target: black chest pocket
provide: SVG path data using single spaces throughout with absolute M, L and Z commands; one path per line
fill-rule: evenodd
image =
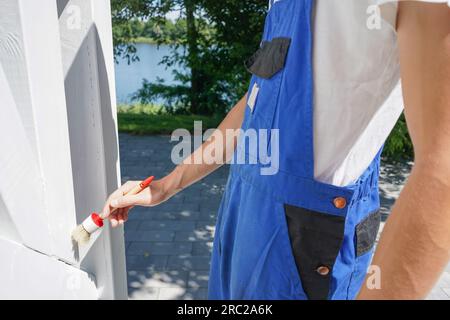
M 245 62 L 246 69 L 253 74 L 252 80 L 250 86 L 249 97 L 247 102 L 249 106 L 243 128 L 246 129 L 250 128 L 257 129 L 265 128 L 270 129 L 272 124 L 273 116 L 275 112 L 285 67 L 287 60 L 289 48 L 291 44 L 291 39 L 286 37 L 278 37 L 268 41 L 263 41 L 260 48 Z
M 279 37 L 269 41 L 263 41 L 260 48 L 257 52 L 246 61 L 245 65 L 248 71 L 257 76 L 264 79 L 270 79 L 284 68 L 291 41 L 291 38 Z

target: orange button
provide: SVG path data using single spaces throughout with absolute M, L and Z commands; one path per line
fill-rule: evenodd
M 342 197 L 338 197 L 333 200 L 334 206 L 338 209 L 344 209 L 346 207 L 347 203 L 346 199 Z
M 330 272 L 330 269 L 326 266 L 321 266 L 319 267 L 318 267 L 316 271 L 319 275 L 323 276 L 327 276 Z

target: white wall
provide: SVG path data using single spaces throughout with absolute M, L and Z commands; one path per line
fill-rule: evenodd
M 79 250 L 69 237 L 72 229 L 93 211 L 100 209 L 106 196 L 118 186 L 119 168 L 110 13 L 109 1 L 105 0 L 81 0 L 77 1 L 57 0 L 0 0 L 0 241 L 0 298 L 116 298 L 126 298 L 126 285 L 123 230 L 111 232 L 108 227 L 95 236 L 90 245 Z

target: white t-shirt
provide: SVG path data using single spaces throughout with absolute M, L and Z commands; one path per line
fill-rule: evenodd
M 403 109 L 403 103 L 401 90 L 396 29 L 397 1 L 387 0 L 316 0 L 314 16 L 314 96 L 315 100 L 314 111 L 314 133 L 315 177 L 319 181 L 339 186 L 347 185 L 357 180 L 370 164 L 384 143 L 395 124 Z M 428 0 L 428 2 L 446 3 L 447 0 Z

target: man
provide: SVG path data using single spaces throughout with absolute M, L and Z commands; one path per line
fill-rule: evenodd
M 271 0 L 261 47 L 245 64 L 253 75 L 248 93 L 229 113 L 217 130 L 223 134 L 227 129 L 268 130 L 272 156 L 279 150 L 276 172 L 261 174 L 266 164 L 259 156 L 258 148 L 247 148 L 246 139 L 223 144 L 226 154 L 252 159 L 253 163 L 233 164 L 218 216 L 210 276 L 209 297 L 213 299 L 355 299 L 418 299 L 426 297 L 449 260 L 450 241 L 450 10 L 445 0 L 434 1 L 308 0 Z M 373 290 L 364 285 L 380 221 L 378 187 L 378 170 L 382 146 L 402 111 L 400 77 L 402 84 L 405 112 L 415 151 L 415 164 L 410 177 L 388 220 L 372 263 L 380 273 L 381 286 Z M 109 197 L 103 212 L 115 227 L 127 220 L 129 210 L 133 205 L 155 206 L 218 168 L 220 164 L 192 164 L 192 160 L 205 149 L 199 149 L 172 172 L 139 195 L 121 196 L 138 182 L 128 182 Z M 220 141 L 216 137 L 205 143 L 204 148 Z M 119 209 L 110 215 L 111 207 Z

